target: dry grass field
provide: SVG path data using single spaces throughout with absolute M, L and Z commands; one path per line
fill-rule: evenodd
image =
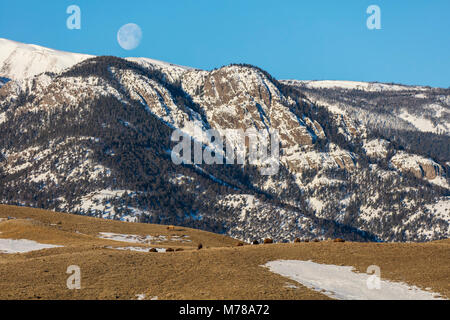
M 0 299 L 136 299 L 137 295 L 144 294 L 147 299 L 154 297 L 161 299 L 330 299 L 323 294 L 307 288 L 294 281 L 271 272 L 262 265 L 270 261 L 281 259 L 298 260 L 311 260 L 318 263 L 352 266 L 359 272 L 365 272 L 369 265 L 380 265 L 382 279 L 400 281 L 439 293 L 444 297 L 450 298 L 450 240 L 427 243 L 360 243 L 346 242 L 342 243 L 329 241 L 304 243 L 248 245 L 238 246 L 239 241 L 220 235 L 182 227 L 176 227 L 169 230 L 166 226 L 112 221 L 27 208 L 0 205 L 0 239 L 26 239 L 45 244 L 62 245 L 60 247 L 15 254 L 0 253 Z M 157 237 L 161 242 L 149 244 L 131 243 L 99 238 L 100 232 Z M 78 265 L 81 270 L 81 290 L 69 290 L 65 284 L 69 276 L 66 272 L 69 265 Z M 134 247 L 183 249 L 182 251 L 166 252 L 143 252 L 114 249 L 114 247 Z M 199 242 L 204 246 L 201 250 L 197 249 Z

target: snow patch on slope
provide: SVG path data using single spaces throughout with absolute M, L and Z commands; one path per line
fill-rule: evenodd
M 105 248 L 125 251 L 147 252 L 150 252 L 148 251 L 152 248 L 140 247 L 130 247 L 132 246 L 124 247 L 113 247 L 109 246 Z M 166 252 L 166 249 L 164 248 L 154 248 L 158 251 L 156 252 Z
M 400 118 L 410 123 L 419 130 L 423 132 L 442 133 L 449 134 L 450 131 L 448 127 L 444 124 L 440 124 L 436 126 L 435 126 L 431 120 L 424 117 L 420 117 L 409 113 L 405 110 L 403 110 L 399 115 Z
M 58 245 L 42 244 L 35 241 L 23 239 L 18 240 L 8 239 L 0 239 L 0 253 L 14 254 L 15 253 L 22 253 L 51 248 L 62 247 L 64 246 Z
M 280 260 L 278 261 L 271 261 L 264 265 L 271 271 L 296 281 L 309 288 L 323 293 L 332 298 L 346 300 L 438 300 L 442 299 L 436 293 L 424 291 L 414 286 L 410 286 L 403 283 L 380 280 L 380 288 L 369 289 L 367 283 L 371 275 L 358 273 L 353 272 L 354 268 L 350 266 L 340 266 L 314 263 L 310 261 L 288 260 Z

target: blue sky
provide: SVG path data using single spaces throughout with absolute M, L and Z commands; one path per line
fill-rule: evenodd
M 100 55 L 131 56 L 142 56 L 203 69 L 210 69 L 231 63 L 250 63 L 263 68 L 279 79 L 344 80 L 394 82 L 398 83 L 450 87 L 450 1 L 446 0 L 370 0 L 318 0 L 314 1 L 290 0 L 269 1 L 263 0 L 178 0 L 164 1 L 142 0 L 114 1 L 88 0 L 59 0 L 31 1 L 0 1 L 0 37 L 28 43 L 32 43 L 62 50 Z M 131 51 L 124 50 L 117 43 L 117 31 L 123 25 L 131 22 L 138 24 L 143 32 L 143 39 L 139 47 Z M 66 8 L 73 3 L 81 8 L 81 30 L 69 30 L 66 26 Z M 366 10 L 373 3 L 381 8 L 381 30 L 369 30 L 366 26 L 367 15 Z

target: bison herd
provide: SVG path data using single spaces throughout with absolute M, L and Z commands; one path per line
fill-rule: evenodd
M 320 240 L 319 239 L 315 239 L 311 240 L 307 239 L 301 240 L 299 237 L 295 238 L 293 242 L 296 243 L 305 242 L 307 243 L 311 241 L 312 242 L 320 242 Z M 269 238 L 265 238 L 262 243 L 265 244 L 270 244 L 274 243 L 273 239 Z M 337 242 L 345 242 L 345 240 L 340 238 L 335 238 L 337 239 L 328 239 L 328 241 Z M 251 243 L 254 245 L 258 245 L 259 243 L 259 241 L 257 240 L 253 240 Z M 243 245 L 242 243 L 238 243 L 238 246 L 242 246 Z

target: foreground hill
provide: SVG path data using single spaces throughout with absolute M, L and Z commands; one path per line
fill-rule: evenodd
M 308 288 L 290 279 L 271 272 L 264 265 L 270 261 L 283 260 L 311 260 L 316 263 L 355 267 L 357 271 L 364 273 L 369 265 L 379 265 L 382 279 L 399 281 L 438 293 L 444 297 L 450 297 L 448 282 L 450 271 L 448 263 L 450 242 L 446 240 L 424 243 L 337 243 L 329 241 L 304 243 L 252 245 L 236 246 L 238 241 L 224 236 L 182 227 L 168 230 L 167 226 L 121 222 L 20 207 L 1 205 L 0 210 L 0 244 L 7 239 L 22 239 L 33 240 L 42 244 L 63 246 L 24 253 L 8 254 L 0 252 L 0 299 L 135 299 L 139 298 L 157 299 L 329 299 L 324 294 Z M 67 277 L 66 270 L 71 265 L 79 265 L 81 272 L 81 290 L 69 290 L 66 286 Z M 182 248 L 183 251 L 153 253 L 141 251 L 122 250 L 128 248 Z M 151 244 L 124 242 L 135 240 L 131 235 L 152 236 Z M 130 235 L 120 241 L 98 238 L 104 233 Z M 198 243 L 203 243 L 203 249 L 197 250 Z
M 269 237 L 282 241 L 291 241 L 297 237 L 302 239 L 338 237 L 354 241 L 426 241 L 449 237 L 450 208 L 447 143 L 447 136 L 431 133 L 431 139 L 425 140 L 423 132 L 414 131 L 416 139 L 397 139 L 360 119 L 354 107 L 339 111 L 333 103 L 320 103 L 308 88 L 296 82 L 279 81 L 256 66 L 235 64 L 208 71 L 193 69 L 141 58 L 89 57 L 62 70 L 53 70 L 7 82 L 0 90 L 0 203 L 29 206 L 119 220 L 181 225 L 229 235 L 247 241 Z M 228 144 L 234 140 L 227 130 L 259 129 L 266 133 L 278 131 L 280 139 L 279 169 L 275 175 L 261 175 L 262 163 L 239 165 L 176 164 L 171 160 L 175 144 L 170 137 L 176 129 L 195 139 L 202 149 L 220 153 L 219 143 L 208 136 L 207 129 L 216 129 Z M 409 99 L 440 101 L 440 119 L 447 119 L 448 90 L 415 88 L 408 91 Z M 391 101 L 390 91 L 381 90 L 365 110 L 378 118 L 375 108 L 395 104 L 399 97 Z M 29 61 L 34 67 L 37 52 L 20 47 Z M 355 97 L 354 91 L 338 93 L 341 99 Z M 371 101 L 374 97 L 361 94 L 355 101 Z M 7 52 L 11 46 L 0 43 L 0 52 Z M 427 99 L 416 97 L 416 91 L 426 95 Z M 389 114 L 389 107 L 383 107 L 383 112 Z

